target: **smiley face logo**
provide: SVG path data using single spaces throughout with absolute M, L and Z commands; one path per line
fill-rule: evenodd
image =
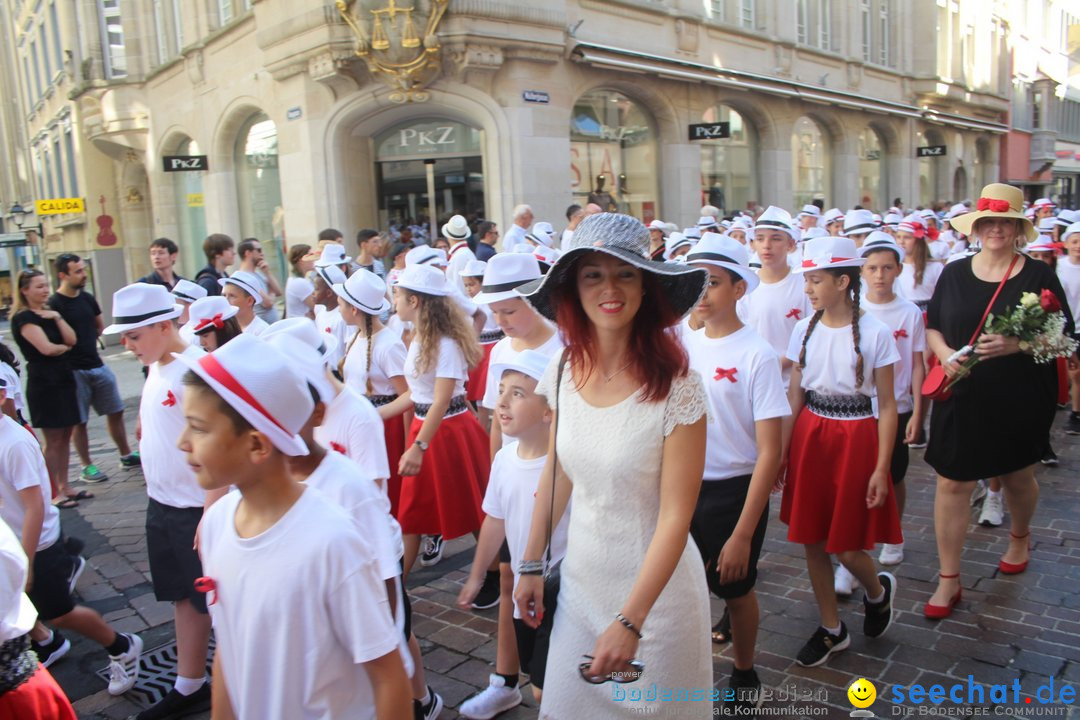
M 864 709 L 873 704 L 876 698 L 876 689 L 874 685 L 864 678 L 859 678 L 849 686 L 847 694 L 849 700 L 854 707 Z

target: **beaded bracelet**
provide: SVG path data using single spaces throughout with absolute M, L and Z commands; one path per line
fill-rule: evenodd
M 543 575 L 545 563 L 541 560 L 536 561 L 520 561 L 518 567 L 518 575 Z
M 616 620 L 626 628 L 635 634 L 639 640 L 644 638 L 642 634 L 635 625 L 620 612 L 616 614 Z

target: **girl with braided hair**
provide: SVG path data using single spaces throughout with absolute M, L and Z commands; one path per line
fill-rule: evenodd
M 798 654 L 797 663 L 808 667 L 823 664 L 832 653 L 848 648 L 851 640 L 838 612 L 830 554 L 834 554 L 865 588 L 863 634 L 873 639 L 882 635 L 892 623 L 896 579 L 887 572 L 878 573 L 868 551 L 880 542 L 898 544 L 902 538 L 889 469 L 897 423 L 896 401 L 893 390 L 893 365 L 901 359 L 889 328 L 860 308 L 860 268 L 863 263 L 851 238 L 822 236 L 807 242 L 801 269 L 814 314 L 795 326 L 786 354 L 794 363 L 789 392 L 792 415 L 784 423 L 787 469 L 780 518 L 788 527 L 788 540 L 804 545 L 808 570 L 822 623 Z M 874 418 L 872 398 L 877 397 L 879 419 Z

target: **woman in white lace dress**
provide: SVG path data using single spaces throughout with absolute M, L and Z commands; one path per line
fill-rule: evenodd
M 561 358 L 556 356 L 536 391 L 545 395 L 558 416 L 552 450 L 538 489 L 532 527 L 521 570 L 534 573 L 546 547 L 549 517 L 560 518 L 573 491 L 573 508 L 546 670 L 541 716 L 558 720 L 654 716 L 688 718 L 710 718 L 713 698 L 708 595 L 700 556 L 687 539 L 704 465 L 706 402 L 700 376 L 688 371 L 686 355 L 669 328 L 694 305 L 704 290 L 705 274 L 695 269 L 647 261 L 648 233 L 643 224 L 628 216 L 604 213 L 586 218 L 575 231 L 571 248 L 542 280 L 519 289 L 542 314 L 557 321 L 567 346 L 560 388 L 555 385 Z M 523 574 L 515 598 L 527 623 L 537 626 L 543 613 L 543 582 L 540 574 Z M 617 683 L 635 676 L 631 659 L 644 664 L 644 670 L 634 683 Z M 556 473 L 552 503 L 552 472 Z

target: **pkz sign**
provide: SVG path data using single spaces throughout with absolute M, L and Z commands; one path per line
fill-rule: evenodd
M 204 171 L 208 170 L 207 156 L 203 155 L 193 156 L 186 155 L 182 156 L 163 156 L 164 172 L 175 172 Z
M 932 146 L 917 147 L 916 157 L 941 157 L 946 155 L 946 145 L 936 145 Z
M 721 139 L 730 137 L 730 122 L 720 122 L 717 123 L 693 124 L 689 125 L 689 140 Z

